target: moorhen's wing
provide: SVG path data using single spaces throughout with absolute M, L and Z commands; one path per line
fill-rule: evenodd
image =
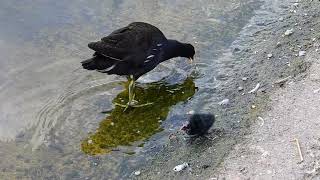
M 149 24 L 140 22 L 134 22 L 123 28 L 116 30 L 106 37 L 103 37 L 99 42 L 93 42 L 88 44 L 89 48 L 106 57 L 106 61 L 109 57 L 109 59 L 120 61 L 126 61 L 137 66 L 142 65 L 149 57 L 149 59 L 155 56 L 154 52 L 155 53 L 160 51 L 161 45 L 167 41 L 166 37 L 163 34 L 158 28 Z

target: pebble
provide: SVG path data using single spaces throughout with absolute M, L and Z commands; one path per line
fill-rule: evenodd
M 244 88 L 240 86 L 240 87 L 237 88 L 238 91 L 240 91 L 244 90 Z
M 287 32 L 284 33 L 285 36 L 289 36 L 293 34 L 294 30 L 293 32 L 293 29 L 289 29 L 285 31 Z
M 176 172 L 179 172 L 183 170 L 189 166 L 189 164 L 185 162 L 185 163 L 175 166 L 173 170 Z
M 90 138 L 88 141 L 88 144 L 92 144 L 93 142 Z
M 190 115 L 195 114 L 195 111 L 193 110 L 191 110 L 186 114 Z
M 252 105 L 251 108 L 254 109 L 257 107 L 254 105 Z
M 302 57 L 300 56 L 305 56 L 306 55 L 306 51 L 299 51 L 299 56 Z
M 135 176 L 139 176 L 141 173 L 141 171 L 135 171 L 134 174 Z
M 219 105 L 223 106 L 221 105 L 227 105 L 231 102 L 230 101 L 229 99 L 226 99 L 222 100 L 220 103 L 219 101 Z
M 249 79 L 247 77 L 243 77 L 242 80 L 243 81 L 247 81 Z
M 273 54 L 269 53 L 271 54 L 267 54 L 268 59 L 272 58 L 273 56 Z

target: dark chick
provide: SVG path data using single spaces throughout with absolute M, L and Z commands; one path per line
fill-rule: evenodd
M 215 116 L 212 114 L 193 114 L 189 119 L 188 123 L 180 129 L 186 132 L 186 134 L 193 136 L 200 136 L 206 134 L 213 124 L 215 120 Z
M 109 35 L 96 42 L 92 42 L 88 44 L 89 48 L 96 51 L 90 59 L 81 62 L 84 69 L 91 70 L 96 70 L 102 73 L 126 76 L 129 80 L 129 102 L 125 105 L 120 105 L 126 108 L 129 106 L 133 106 L 135 81 L 141 76 L 155 68 L 160 63 L 175 57 L 183 57 L 193 59 L 195 52 L 194 47 L 190 44 L 182 43 L 175 40 L 167 39 L 161 31 L 156 27 L 150 24 L 142 22 L 133 22 L 127 26 L 113 32 Z

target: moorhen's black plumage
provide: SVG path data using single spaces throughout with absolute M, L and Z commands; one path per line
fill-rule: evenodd
M 103 73 L 110 74 L 123 75 L 127 76 L 130 82 L 129 87 L 129 103 L 123 107 L 130 106 L 134 98 L 134 83 L 139 77 L 155 68 L 160 63 L 166 60 L 176 57 L 184 57 L 193 59 L 195 52 L 194 47 L 190 44 L 181 43 L 175 40 L 167 39 L 161 31 L 156 27 L 147 23 L 141 22 L 133 22 L 127 26 L 113 32 L 109 35 L 96 42 L 92 42 L 88 44 L 89 48 L 95 51 L 92 58 L 81 62 L 84 69 L 91 70 L 96 70 Z
M 215 120 L 215 116 L 212 114 L 193 114 L 189 119 L 188 123 L 180 129 L 186 132 L 186 134 L 193 136 L 200 136 L 206 134 L 213 124 Z

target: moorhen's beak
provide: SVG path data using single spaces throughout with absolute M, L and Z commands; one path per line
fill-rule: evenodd
M 192 65 L 193 61 L 193 58 L 190 57 L 189 60 L 189 61 Z

